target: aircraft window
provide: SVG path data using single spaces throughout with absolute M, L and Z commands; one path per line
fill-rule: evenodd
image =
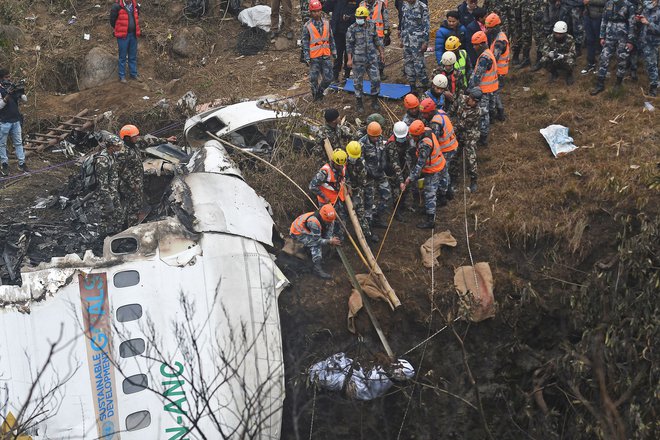
M 136 356 L 143 353 L 145 350 L 145 343 L 143 339 L 132 339 L 122 342 L 119 347 L 120 351 L 120 356 L 123 358 L 127 358 Z
M 132 321 L 141 318 L 143 313 L 142 306 L 138 304 L 129 304 L 118 308 L 115 313 L 117 321 L 122 322 Z
M 138 248 L 138 243 L 136 239 L 132 237 L 124 237 L 115 239 L 111 243 L 111 251 L 116 254 L 128 254 L 136 252 Z
M 145 428 L 149 426 L 151 422 L 151 417 L 149 411 L 143 410 L 145 411 L 139 411 L 131 414 L 126 417 L 126 427 L 127 431 L 132 431 L 139 430 Z
M 148 387 L 148 377 L 144 374 L 139 374 L 128 377 L 123 381 L 122 386 L 124 394 L 132 394 L 143 390 Z
M 140 276 L 138 271 L 132 270 L 124 271 L 116 273 L 113 278 L 114 285 L 118 288 L 129 287 L 136 285 L 140 282 Z

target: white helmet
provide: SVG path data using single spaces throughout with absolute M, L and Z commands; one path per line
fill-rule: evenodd
M 442 74 L 438 74 L 433 78 L 432 82 L 434 86 L 441 88 L 447 88 L 448 84 L 448 80 L 446 76 Z
M 558 33 L 567 33 L 568 31 L 568 27 L 566 22 L 562 21 L 558 21 L 554 24 L 553 31 L 553 32 Z
M 457 61 L 456 56 L 453 52 L 449 51 L 445 51 L 447 52 L 444 52 L 441 59 L 441 63 L 446 66 L 453 66 L 456 62 Z
M 409 129 L 408 125 L 404 122 L 403 121 L 399 121 L 394 124 L 393 129 L 394 135 L 397 140 L 402 140 L 406 138 L 408 134 Z

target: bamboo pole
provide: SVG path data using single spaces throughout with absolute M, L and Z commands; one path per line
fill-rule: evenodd
M 345 202 L 346 208 L 364 256 L 368 262 L 368 266 L 374 276 L 376 281 L 389 298 L 391 304 L 396 308 L 401 306 L 401 302 L 385 277 L 374 256 L 367 242 L 354 209 L 350 196 L 347 192 L 345 195 Z M 324 147 L 329 159 L 332 160 L 332 146 L 327 138 L 324 143 Z

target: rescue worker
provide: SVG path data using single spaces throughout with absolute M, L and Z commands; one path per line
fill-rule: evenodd
M 638 42 L 642 54 L 647 68 L 649 83 L 649 95 L 653 97 L 657 97 L 657 92 L 659 79 L 658 66 L 658 50 L 660 46 L 660 7 L 657 0 L 645 0 L 641 14 L 635 16 L 635 20 L 642 25 L 642 28 Z
M 502 20 L 502 27 L 505 32 L 510 33 L 514 30 L 515 22 L 515 12 L 517 8 L 517 5 L 520 0 L 495 0 L 491 2 L 490 8 L 485 2 L 483 7 L 491 12 L 495 12 Z
M 456 125 L 457 135 L 460 147 L 459 155 L 465 155 L 467 174 L 470 178 L 470 184 L 469 189 L 471 193 L 477 192 L 477 145 L 480 135 L 480 111 L 478 105 L 483 94 L 478 86 L 468 90 L 468 93 L 460 96 L 457 114 L 458 116 Z M 459 163 L 458 159 L 453 162 Z
M 600 41 L 602 48 L 599 62 L 599 66 L 597 80 L 595 87 L 591 92 L 591 95 L 597 95 L 605 89 L 605 80 L 612 55 L 615 53 L 618 60 L 616 74 L 616 86 L 621 87 L 627 68 L 629 56 L 634 47 L 634 24 L 635 11 L 633 5 L 627 0 L 608 0 L 605 6 L 600 29 Z
M 290 226 L 290 234 L 291 238 L 306 247 L 310 252 L 313 264 L 313 273 L 323 279 L 330 279 L 333 277 L 322 268 L 322 245 L 341 246 L 341 240 L 337 237 L 332 235 L 333 226 L 337 217 L 337 213 L 331 204 L 324 204 L 319 210 L 303 214 L 297 217 Z
M 370 123 L 376 121 L 381 127 L 381 128 L 385 127 L 386 123 L 386 119 L 379 113 L 371 113 L 366 119 L 364 126 L 359 129 L 357 135 L 357 140 L 367 135 L 367 128 Z
M 386 173 L 387 160 L 385 152 L 385 148 L 382 136 L 382 128 L 379 123 L 374 121 L 369 124 L 367 128 L 367 135 L 363 136 L 359 141 L 367 172 L 367 184 L 364 191 L 365 209 L 365 214 L 372 228 L 384 228 L 388 226 L 381 218 L 391 200 L 391 193 L 388 179 Z M 378 197 L 378 201 L 376 201 L 376 193 Z
M 367 186 L 367 172 L 365 162 L 361 152 L 361 144 L 357 141 L 350 141 L 346 146 L 346 150 L 348 157 L 346 167 L 346 178 L 355 211 L 365 238 L 376 244 L 379 240 L 379 237 L 373 233 L 368 219 L 365 212 L 365 189 Z
M 409 175 L 401 186 L 403 192 L 412 181 L 415 185 L 417 181 L 422 175 L 424 182 L 423 194 L 424 198 L 424 207 L 426 215 L 426 220 L 416 225 L 419 229 L 431 229 L 435 227 L 436 201 L 438 191 L 446 193 L 446 181 L 447 177 L 446 162 L 441 150 L 439 143 L 435 135 L 430 128 L 426 128 L 421 120 L 416 120 L 409 126 L 409 132 L 416 146 L 416 152 L 417 160 Z
M 140 143 L 138 127 L 129 124 L 122 127 L 119 133 L 119 137 L 123 142 L 126 147 L 116 154 L 117 168 L 120 176 L 119 189 L 119 193 L 122 205 L 125 211 L 127 227 L 135 226 L 142 220 L 141 213 L 144 203 L 144 171 L 141 152 L 138 144 Z
M 377 35 L 375 23 L 367 20 L 370 11 L 364 7 L 358 7 L 355 13 L 356 21 L 348 28 L 346 40 L 346 49 L 348 56 L 347 66 L 352 69 L 357 107 L 358 112 L 364 112 L 363 99 L 363 78 L 366 72 L 371 82 L 372 107 L 376 111 L 381 110 L 378 101 L 378 96 L 380 92 L 380 77 L 378 60 L 384 61 L 384 49 L 382 39 Z
M 483 94 L 480 102 L 481 120 L 481 133 L 479 142 L 480 146 L 486 147 L 488 144 L 488 139 L 490 120 L 490 111 L 495 109 L 495 93 L 498 89 L 497 62 L 493 54 L 488 47 L 486 34 L 480 31 L 474 34 L 472 38 L 472 44 L 478 54 L 477 62 L 469 84 L 469 88 L 477 86 L 480 88 Z
M 404 121 L 399 121 L 394 124 L 393 133 L 387 141 L 385 147 L 387 162 L 387 167 L 386 171 L 389 181 L 396 210 L 394 216 L 396 220 L 403 221 L 402 213 L 406 206 L 406 197 L 401 195 L 400 187 L 403 182 L 403 169 L 409 161 L 409 156 L 414 153 L 415 147 L 410 136 L 408 136 L 408 127 Z M 400 196 L 402 197 L 397 208 L 395 203 L 399 200 Z M 409 165 L 406 170 L 410 169 Z
M 497 73 L 499 85 L 494 94 L 496 113 L 496 118 L 503 122 L 506 118 L 504 108 L 501 96 L 501 91 L 504 84 L 504 79 L 508 73 L 510 57 L 510 46 L 509 41 L 506 35 L 501 29 L 501 21 L 499 15 L 492 13 L 486 17 L 485 23 L 487 30 L 487 35 L 492 41 L 490 49 L 497 63 Z
M 444 52 L 442 60 L 444 72 L 443 73 L 446 78 L 448 83 L 447 88 L 444 94 L 446 100 L 450 102 L 450 105 L 445 105 L 445 110 L 452 116 L 456 114 L 458 98 L 462 91 L 466 90 L 467 84 L 467 80 L 463 75 L 463 73 L 455 68 L 456 60 L 454 53 L 450 52 Z
M 319 204 L 332 204 L 341 220 L 345 222 L 346 214 L 344 206 L 347 153 L 342 149 L 334 149 L 331 161 L 323 165 L 310 182 L 309 189 L 317 198 Z M 333 234 L 343 240 L 343 230 L 339 224 L 335 224 Z
M 370 11 L 369 20 L 375 23 L 377 36 L 383 41 L 383 46 L 387 46 L 391 43 L 390 32 L 390 28 L 389 13 L 387 7 L 387 1 L 383 0 L 369 0 L 360 2 L 359 6 L 365 7 Z M 386 78 L 384 71 L 385 66 L 384 59 L 379 59 L 379 72 L 381 81 Z
M 414 94 L 410 93 L 410 94 L 405 95 L 403 102 L 404 102 L 404 107 L 406 110 L 406 112 L 402 119 L 405 123 L 409 126 L 414 120 L 419 119 L 419 108 L 420 102 L 418 98 Z
M 438 198 L 438 205 L 445 206 L 448 200 L 453 199 L 454 193 L 454 189 L 452 185 L 457 179 L 458 175 L 458 169 L 455 164 L 452 165 L 453 158 L 459 146 L 452 123 L 447 114 L 441 109 L 436 108 L 433 101 L 429 99 L 423 99 L 420 105 L 420 111 L 422 119 L 427 127 L 431 129 L 435 135 L 440 145 L 441 151 L 446 161 L 446 168 L 448 172 L 446 191 L 440 192 Z
M 333 81 L 338 82 L 340 72 L 343 67 L 344 73 L 344 81 L 350 77 L 351 69 L 346 66 L 347 61 L 346 44 L 346 36 L 348 28 L 355 22 L 355 11 L 358 7 L 357 0 L 327 0 L 323 2 L 323 10 L 331 15 L 331 27 L 336 47 L 337 53 L 333 67 Z
M 596 67 L 596 56 L 600 53 L 601 49 L 599 39 L 601 22 L 606 0 L 583 0 L 585 4 L 584 29 L 585 27 L 585 44 L 587 51 L 587 63 L 585 67 L 580 73 L 584 75 L 595 71 Z
M 559 21 L 563 21 L 566 23 L 569 30 L 574 39 L 576 48 L 576 55 L 578 58 L 581 54 L 581 49 L 584 42 L 584 0 L 561 0 L 560 17 Z
M 325 140 L 329 139 L 332 150 L 339 149 L 346 145 L 352 138 L 350 130 L 346 127 L 340 124 L 341 120 L 339 111 L 334 108 L 329 108 L 324 111 L 324 115 L 325 125 L 321 128 L 321 132 L 319 136 L 319 141 L 314 148 L 313 155 L 323 162 L 328 159 L 325 151 Z
M 429 85 L 429 81 L 424 60 L 424 54 L 428 46 L 430 23 L 428 7 L 419 0 L 406 0 L 402 7 L 402 12 L 400 36 L 401 41 L 400 45 L 404 50 L 404 72 L 407 80 L 411 88 L 411 93 L 415 93 L 416 85 L 419 82 L 422 88 L 421 94 Z
M 444 56 L 447 54 L 452 54 L 454 60 L 453 69 L 459 72 L 465 83 L 463 87 L 467 87 L 467 80 L 472 67 L 466 50 L 461 49 L 462 44 L 458 37 L 454 36 L 450 36 L 445 43 L 445 48 L 446 50 L 443 54 L 440 60 L 440 66 L 442 70 L 447 71 L 448 64 L 444 60 L 451 59 Z
M 442 74 L 437 74 L 439 75 L 435 75 L 432 81 L 431 88 L 425 92 L 425 97 L 432 100 L 435 104 L 436 108 L 444 109 L 446 100 L 445 96 L 445 92 L 448 86 L 448 81 L 446 76 Z
M 309 5 L 309 9 L 311 17 L 305 24 L 302 31 L 302 40 L 303 56 L 305 61 L 310 68 L 309 74 L 312 96 L 315 101 L 321 101 L 323 98 L 323 91 L 331 84 L 333 77 L 333 59 L 337 54 L 333 36 L 329 21 L 322 17 L 322 5 L 320 1 L 316 0 L 312 0 Z
M 566 84 L 571 85 L 574 83 L 573 70 L 575 66 L 576 56 L 576 49 L 574 40 L 572 36 L 568 34 L 568 27 L 566 23 L 562 21 L 558 21 L 553 28 L 553 34 L 547 37 L 541 48 L 542 57 L 541 63 L 550 73 L 549 81 L 553 83 L 559 76 L 559 72 L 562 71 L 566 73 Z

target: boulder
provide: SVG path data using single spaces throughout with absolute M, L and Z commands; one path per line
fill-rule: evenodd
M 100 47 L 95 47 L 89 51 L 84 60 L 80 82 L 80 89 L 82 90 L 98 86 L 117 79 L 118 75 L 117 68 L 117 57 Z
M 195 57 L 203 47 L 205 33 L 202 28 L 194 26 L 196 27 L 184 28 L 178 32 L 176 34 L 173 39 L 172 48 L 173 53 L 177 56 L 185 58 Z

